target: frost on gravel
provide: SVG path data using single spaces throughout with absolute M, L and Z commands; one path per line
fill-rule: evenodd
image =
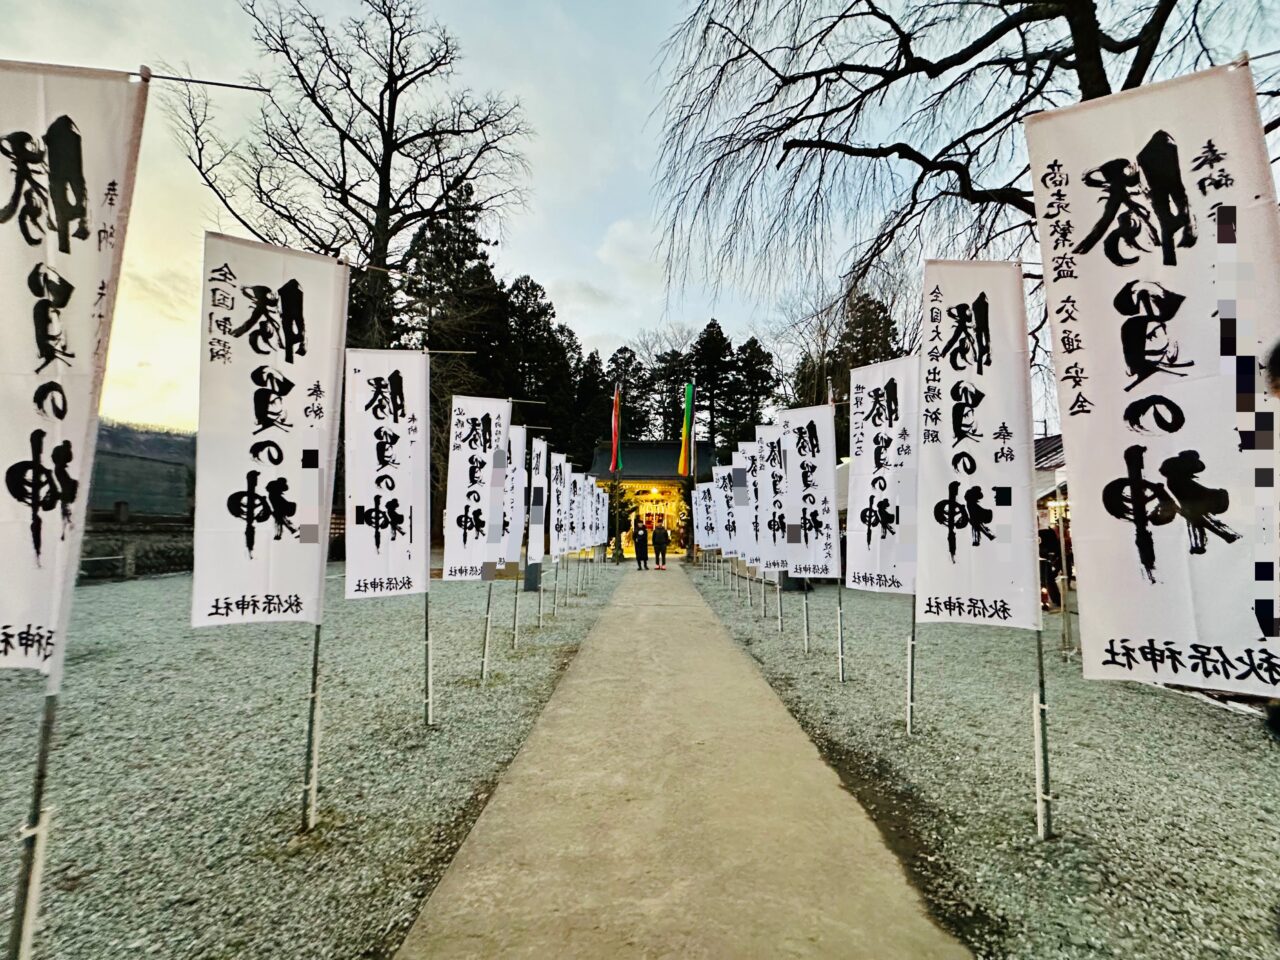
M 510 649 L 514 580 L 496 582 L 490 680 L 479 683 L 485 584 L 435 583 L 431 600 L 438 726 L 428 731 L 423 724 L 422 597 L 343 601 L 341 579 L 328 579 L 322 648 L 321 827 L 299 841 L 312 626 L 268 625 L 189 629 L 190 578 L 181 576 L 81 587 L 76 594 L 67 667 L 50 770 L 48 801 L 55 809 L 36 956 L 72 960 L 127 957 L 304 959 L 390 956 L 482 806 L 488 790 L 521 745 L 557 679 L 613 589 L 617 573 L 606 566 L 597 584 L 538 632 L 536 594 L 521 594 L 521 648 Z M 0 673 L 0 830 L 8 838 L 26 815 L 43 688 L 35 676 Z M 18 849 L 13 841 L 0 844 L 0 935 L 7 936 Z M 552 609 L 549 579 L 544 609 Z
M 1269 738 L 1261 721 L 1164 690 L 1131 683 L 1084 681 L 1078 660 L 1065 663 L 1057 651 L 1060 619 L 1049 615 L 1044 624 L 1054 824 L 1058 838 L 1046 844 L 1035 841 L 1031 708 L 1036 676 L 1034 633 L 933 624 L 918 629 L 915 736 L 905 735 L 906 650 L 911 618 L 910 597 L 849 591 L 844 596 L 847 683 L 836 682 L 835 586 L 816 586 L 810 598 L 811 655 L 802 654 L 801 594 L 784 593 L 784 635 L 778 636 L 772 588 L 768 596 L 768 620 L 760 620 L 758 590 L 753 610 L 712 578 L 699 574 L 694 580 L 734 637 L 744 644 L 776 691 L 877 820 L 940 917 L 982 957 L 1046 960 L 1122 957 L 1128 960 L 1258 959 L 1280 957 L 1280 746 Z

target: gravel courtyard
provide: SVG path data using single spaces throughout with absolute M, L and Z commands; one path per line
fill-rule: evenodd
M 536 594 L 521 595 L 521 648 L 511 651 L 512 580 L 496 584 L 491 679 L 478 680 L 486 586 L 466 583 L 434 583 L 432 609 L 438 726 L 428 731 L 422 721 L 422 597 L 344 602 L 338 564 L 330 565 L 322 655 L 321 828 L 305 840 L 298 839 L 312 627 L 304 625 L 231 627 L 195 632 L 187 627 L 191 579 L 175 576 L 82 587 L 77 591 L 67 672 L 51 764 L 48 801 L 55 809 L 37 954 L 62 960 L 141 956 L 196 958 L 377 958 L 392 953 L 488 797 L 487 790 L 516 752 L 614 586 L 616 570 L 605 565 L 596 584 L 538 632 Z M 7 836 L 25 817 L 43 689 L 37 677 L 0 673 L 0 824 Z M 7 931 L 18 850 L 14 841 L 0 846 L 0 926 Z
M 784 594 L 784 635 L 777 634 L 775 594 L 768 593 L 768 620 L 759 620 L 759 592 L 753 610 L 706 574 L 694 579 L 732 634 L 755 658 L 773 687 L 876 820 L 931 902 L 934 913 L 981 957 L 1040 960 L 1122 957 L 1131 960 L 1255 959 L 1280 957 L 1280 744 L 1270 739 L 1259 717 L 1241 715 L 1174 692 L 1132 684 L 1085 682 L 1077 662 L 1065 663 L 1056 652 L 1060 620 L 1045 618 L 1047 689 L 1056 839 L 1046 845 L 1035 841 L 1031 703 L 1035 679 L 1034 636 L 1026 632 L 937 625 L 921 627 L 918 637 L 916 734 L 905 733 L 905 664 L 911 614 L 909 597 L 845 591 L 846 685 L 835 679 L 835 586 L 816 587 L 810 598 L 812 654 L 802 654 L 801 594 Z

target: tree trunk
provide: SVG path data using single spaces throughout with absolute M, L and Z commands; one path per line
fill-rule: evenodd
M 1070 26 L 1075 54 L 1076 70 L 1082 100 L 1089 100 L 1109 95 L 1112 91 L 1105 69 L 1102 54 L 1100 32 L 1094 0 L 1069 0 L 1066 6 L 1066 17 Z

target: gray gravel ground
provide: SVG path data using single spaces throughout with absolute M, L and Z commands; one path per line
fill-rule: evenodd
M 1035 842 L 1031 708 L 1035 679 L 1033 633 L 935 624 L 919 628 L 916 735 L 905 733 L 905 664 L 911 614 L 909 597 L 845 591 L 846 685 L 835 680 L 835 586 L 816 587 L 810 598 L 812 654 L 803 656 L 800 593 L 784 594 L 785 635 L 778 635 L 772 592 L 766 622 L 750 611 L 728 589 L 701 575 L 694 577 L 708 602 L 758 662 L 773 687 L 877 820 L 927 896 L 936 915 L 983 957 L 1046 960 L 1116 957 L 1139 960 L 1280 958 L 1280 745 L 1269 739 L 1261 721 L 1172 692 L 1129 683 L 1085 682 L 1078 662 L 1065 663 L 1057 653 L 1060 619 L 1045 617 L 1047 687 L 1056 840 Z
M 478 678 L 486 586 L 450 582 L 432 587 L 438 726 L 428 731 L 422 721 L 422 597 L 344 602 L 341 579 L 329 579 L 322 657 L 321 828 L 298 841 L 311 629 L 305 625 L 228 627 L 194 632 L 187 627 L 190 579 L 180 576 L 83 587 L 77 591 L 64 693 L 50 769 L 49 802 L 56 807 L 37 956 L 73 960 L 150 956 L 170 958 L 348 958 L 389 956 L 480 811 L 491 785 L 519 748 L 563 670 L 611 593 L 618 574 L 607 566 L 590 593 L 536 631 L 536 595 L 521 596 L 522 646 L 510 650 L 513 581 L 498 582 L 491 678 L 483 686 Z M 42 689 L 36 677 L 0 673 L 0 827 L 6 836 L 26 815 Z M 7 936 L 18 845 L 0 844 L 0 936 Z

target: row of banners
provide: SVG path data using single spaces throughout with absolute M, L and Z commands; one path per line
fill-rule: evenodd
M 1276 394 L 1280 384 L 1280 222 L 1250 71 L 1240 64 L 1037 115 L 1027 125 L 1062 429 L 1069 471 L 1072 544 L 1078 581 L 1084 672 L 1087 678 L 1134 680 L 1274 696 L 1280 684 L 1276 591 Z M 916 620 L 1040 628 L 1039 562 L 1035 478 L 1022 266 L 1012 263 L 928 261 L 924 268 L 922 346 L 914 356 L 852 370 L 845 583 L 849 588 L 913 594 Z M 694 493 L 698 541 L 765 571 L 832 578 L 829 516 L 836 480 L 834 455 L 822 449 L 834 430 L 833 407 L 788 411 L 781 426 L 757 426 L 756 438 Z
M 1040 114 L 1026 123 L 1063 433 L 1069 469 L 1085 675 L 1272 694 L 1277 687 L 1275 388 L 1280 377 L 1280 225 L 1251 73 L 1238 64 Z M 331 259 L 213 234 L 206 236 L 192 621 L 197 625 L 267 621 L 319 622 L 340 413 L 346 412 L 347 596 L 420 593 L 429 585 L 428 358 L 408 351 L 344 351 L 348 267 Z M 82 535 L 103 375 L 148 84 L 128 74 L 1 62 L 0 147 L 9 181 L 0 191 L 0 295 L 9 303 L 0 326 L 0 474 L 0 548 L 10 560 L 0 605 L 0 668 L 42 669 L 56 691 Z M 1017 263 L 928 261 L 924 272 L 923 343 L 919 355 L 853 371 L 845 579 L 848 587 L 915 594 L 916 619 L 1039 628 L 1040 613 L 1025 292 Z M 482 579 L 518 557 L 527 528 L 529 562 L 540 562 L 546 533 L 554 556 L 605 541 L 607 501 L 598 486 L 511 422 L 511 401 L 455 396 L 450 414 L 445 579 Z M 820 579 L 841 576 L 833 408 L 821 406 L 785 411 L 694 491 L 698 542 L 761 569 Z

